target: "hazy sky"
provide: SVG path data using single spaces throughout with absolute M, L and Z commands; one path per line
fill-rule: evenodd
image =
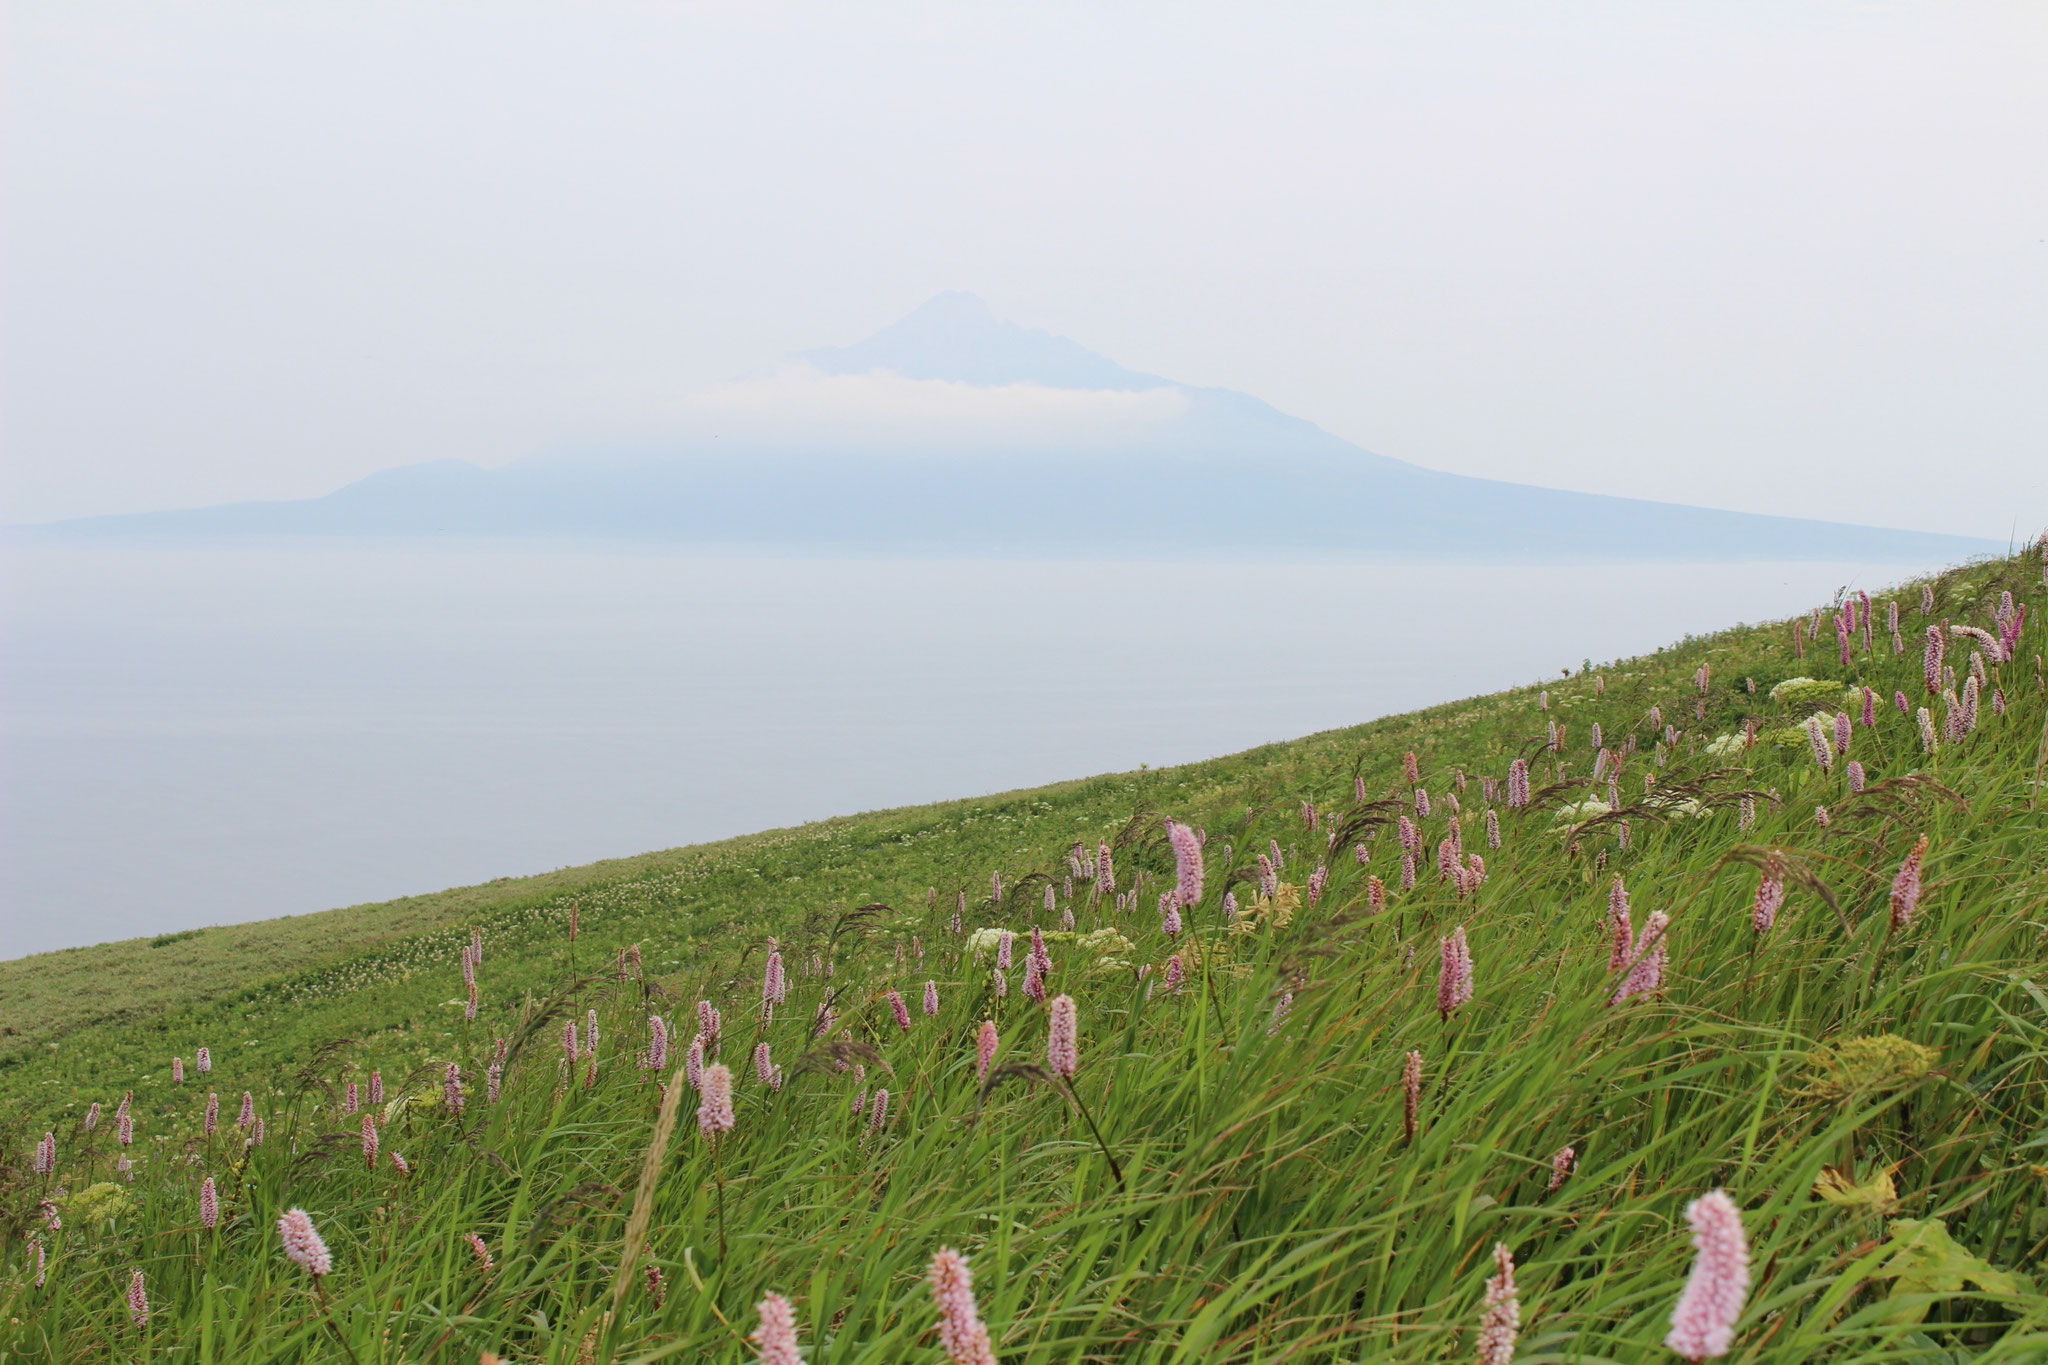
M 2048 525 L 2048 5 L 1710 3 L 1390 6 L 569 4 L 112 4 L 10 2 L 4 16 L 3 520 L 317 494 L 377 468 L 450 455 L 490 465 L 671 407 L 807 347 L 851 343 L 945 288 L 979 292 L 1005 317 L 1067 335 L 1135 369 L 1252 392 L 1374 450 L 1448 470 L 1708 504 L 1993 535 Z

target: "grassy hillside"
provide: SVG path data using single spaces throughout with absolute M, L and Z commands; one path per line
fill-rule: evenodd
M 2034 552 L 1957 571 L 1899 591 L 1902 651 L 1894 653 L 1882 597 L 1842 662 L 1830 613 L 1797 656 L 1793 623 L 1735 630 L 1550 683 L 1189 766 L 857 818 L 400 903 L 0 963 L 0 1361 L 752 1360 L 756 1306 L 772 1291 L 791 1300 L 806 1361 L 943 1360 L 949 1349 L 924 1271 L 941 1246 L 962 1251 L 999 1360 L 1475 1360 L 1496 1244 L 1513 1254 L 1522 1362 L 1678 1360 L 1662 1343 L 1691 1264 L 1687 1204 L 1719 1188 L 1740 1208 L 1751 1278 L 1728 1358 L 1753 1362 L 2048 1359 L 2048 1303 L 2036 1283 L 2048 1245 L 2048 813 L 2040 809 L 2048 736 L 2036 618 L 2012 651 L 1943 633 L 1959 714 L 1974 652 L 1987 656 L 1973 727 L 1922 683 L 1929 625 L 2002 632 L 2005 596 L 2038 614 L 2045 566 Z M 703 1002 L 723 1013 L 711 1054 L 736 1076 L 733 1130 L 706 1138 L 683 1062 Z M 1078 1063 L 1071 1076 L 1024 978 L 1034 925 L 1051 961 L 1044 994 L 1073 999 Z M 1180 885 L 1166 820 L 1204 830 L 1202 887 L 1169 934 L 1160 897 Z M 305 1208 L 333 1253 L 317 1281 L 282 1254 L 276 1219 Z M 1849 750 L 1821 765 L 1801 721 L 1847 714 Z M 1894 878 L 1925 836 L 1924 887 L 1898 914 Z M 1470 999 L 1440 980 L 1460 930 L 1471 959 Z M 788 975 L 782 1001 L 761 1007 L 771 936 Z M 1786 890 L 1768 929 L 1754 926 L 1763 881 Z M 1000 1039 L 983 1083 L 976 1048 L 985 1021 Z M 1513 761 L 1528 764 L 1531 801 L 1509 803 Z M 661 1067 L 647 1066 L 658 1019 L 675 1038 Z M 1611 910 L 1625 897 L 1633 943 L 1618 950 Z M 120 1144 L 113 1108 L 128 1093 L 133 1144 Z M 137 1270 L 149 1310 L 139 1323 L 125 1298 Z M 472 1020 L 463 959 L 480 942 Z M 1117 890 L 1090 884 L 1106 844 Z M 999 973 L 996 928 L 1020 935 Z M 245 1091 L 262 1138 L 236 1124 Z M 1403 833 L 1421 850 L 1404 888 Z M 48 1131 L 56 1169 L 34 1169 Z

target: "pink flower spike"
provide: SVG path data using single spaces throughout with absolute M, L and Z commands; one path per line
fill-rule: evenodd
M 929 1017 L 936 1017 L 939 1012 L 939 997 L 935 981 L 929 980 L 924 985 L 922 1006 L 924 1014 Z
M 146 1294 L 144 1272 L 137 1267 L 131 1270 L 131 1277 L 126 1299 L 132 1325 L 139 1330 L 145 1327 L 149 1316 L 149 1310 Z
M 1030 961 L 1035 964 L 1041 981 L 1050 975 L 1052 964 L 1041 930 L 1034 925 L 1031 934 Z M 1135 895 L 1135 883 L 1132 894 Z
M 888 1089 L 878 1089 L 874 1094 L 869 1113 L 869 1131 L 878 1133 L 886 1124 L 890 1098 Z
M 1447 937 L 1440 940 L 1440 975 L 1437 999 L 1437 1007 L 1442 1018 L 1447 1020 L 1453 1012 L 1472 998 L 1472 961 L 1466 939 L 1464 927 L 1460 925 Z
M 1665 940 L 1669 919 L 1663 911 L 1653 911 L 1647 918 L 1642 932 L 1635 942 L 1632 962 L 1627 976 L 1611 997 L 1611 1003 L 1617 1004 L 1636 996 L 1656 993 L 1662 987 L 1662 977 L 1669 953 Z
M 940 1315 L 939 1331 L 941 1343 L 953 1365 L 996 1365 L 996 1358 L 987 1328 L 980 1320 L 972 1289 L 971 1273 L 965 1258 L 952 1248 L 941 1248 L 930 1263 L 929 1276 L 933 1299 Z
M 1555 1153 L 1551 1161 L 1551 1170 L 1547 1186 L 1547 1192 L 1554 1192 L 1562 1186 L 1575 1168 L 1576 1156 L 1574 1147 L 1568 1144 Z
M 980 1025 L 977 1038 L 976 1073 L 978 1083 L 986 1081 L 989 1069 L 999 1044 L 999 1034 L 994 1021 L 986 1019 Z
M 892 989 L 886 993 L 886 999 L 894 1019 L 900 1029 L 907 1032 L 911 1027 L 911 1020 L 907 1005 L 899 993 Z
M 701 1090 L 702 1097 L 698 1113 L 700 1130 L 705 1138 L 715 1141 L 719 1136 L 733 1130 L 736 1122 L 732 1102 L 732 1076 L 729 1068 L 721 1063 L 712 1063 L 704 1068 Z
M 1511 1365 L 1520 1325 L 1519 1308 L 1512 1255 L 1505 1244 L 1496 1243 L 1494 1254 L 1497 1273 L 1486 1281 L 1483 1312 L 1477 1345 L 1478 1365 Z
M 1202 899 L 1204 878 L 1203 851 L 1200 841 L 1193 827 L 1170 820 L 1167 825 L 1167 833 L 1175 859 L 1177 884 L 1176 888 L 1178 905 L 1190 908 L 1197 906 Z
M 1752 925 L 1755 932 L 1761 934 L 1770 930 L 1785 899 L 1785 890 L 1781 870 L 1774 858 L 1764 866 L 1755 897 L 1752 913 Z
M 374 1171 L 379 1151 L 379 1135 L 372 1113 L 364 1112 L 361 1118 L 362 1148 L 367 1170 Z
M 650 1036 L 647 1058 L 650 1070 L 661 1071 L 665 1069 L 669 1043 L 669 1030 L 666 1022 L 660 1015 L 650 1015 L 648 1020 Z
M 1635 938 L 1630 915 L 1630 903 L 1623 879 L 1616 875 L 1610 888 L 1608 917 L 1610 941 L 1609 973 L 1619 973 L 1627 967 L 1633 956 Z
M 1048 1063 L 1053 1071 L 1064 1077 L 1072 1078 L 1078 1068 L 1077 1019 L 1076 1003 L 1071 996 L 1063 994 L 1054 998 L 1049 1006 Z
M 1891 922 L 1894 930 L 1908 927 L 1916 914 L 1922 887 L 1922 862 L 1929 843 L 1928 837 L 1923 834 L 1917 840 L 1895 876 L 1890 892 Z
M 494 1267 L 494 1261 L 487 1244 L 478 1234 L 472 1232 L 464 1234 L 472 1254 L 478 1270 L 489 1271 Z
M 1739 1319 L 1749 1284 L 1748 1249 L 1739 1209 L 1724 1191 L 1716 1189 L 1687 1206 L 1686 1216 L 1692 1230 L 1696 1257 L 1686 1285 L 1672 1313 L 1672 1327 L 1664 1342 L 1667 1348 L 1694 1364 L 1727 1354 L 1732 1347 L 1734 1326 Z
M 286 1256 L 317 1279 L 330 1273 L 332 1266 L 328 1249 L 316 1230 L 310 1217 L 303 1209 L 293 1208 L 280 1217 L 277 1224 Z
M 200 1222 L 205 1229 L 212 1230 L 217 1227 L 219 1219 L 218 1197 L 214 1176 L 208 1175 L 202 1182 L 199 1204 Z
M 770 1293 L 757 1304 L 758 1327 L 748 1337 L 756 1345 L 758 1365 L 802 1365 L 797 1340 L 795 1310 L 790 1301 L 779 1294 Z
M 1804 723 L 1803 727 L 1815 760 L 1823 773 L 1829 772 L 1832 766 L 1833 756 L 1827 735 L 1818 716 L 1809 716 Z

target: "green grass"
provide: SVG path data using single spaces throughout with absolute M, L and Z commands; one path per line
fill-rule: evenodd
M 794 1300 L 808 1361 L 942 1360 L 923 1270 L 940 1245 L 965 1251 L 1002 1361 L 1471 1360 L 1493 1244 L 1517 1257 L 1524 1362 L 1676 1360 L 1660 1344 L 1690 1262 L 1685 1203 L 1720 1186 L 1743 1208 L 1755 1278 L 1730 1359 L 1756 1362 L 2048 1360 L 2048 1302 L 2034 1286 L 2048 1242 L 2048 813 L 2039 808 L 2048 723 L 2038 652 L 2043 567 L 2036 552 L 1942 576 L 1936 616 L 1986 628 L 2001 590 L 2034 604 L 2019 659 L 1991 669 L 2008 709 L 1930 755 L 1889 704 L 1853 740 L 1872 785 L 1857 798 L 1800 743 L 1705 751 L 1753 718 L 1768 736 L 1805 717 L 1764 694 L 1802 675 L 1922 701 L 1918 586 L 1899 592 L 1908 647 L 1836 659 L 1832 634 L 1795 660 L 1789 623 L 1733 630 L 1588 674 L 1495 695 L 1204 763 L 845 820 L 405 902 L 2 963 L 0 1361 L 410 1361 L 749 1360 L 755 1303 L 771 1289 Z M 650 1185 L 640 1266 L 618 1273 L 660 1093 L 635 1062 L 656 1012 L 690 1033 L 697 999 L 717 1002 L 738 1084 L 737 1131 L 714 1147 L 684 1114 Z M 1082 1063 L 1070 1098 L 1044 1074 L 1045 1021 L 1012 970 L 1004 999 L 947 923 L 964 889 L 968 926 L 1114 928 L 1132 943 L 1108 966 L 1055 932 L 1050 990 L 1078 999 Z M 1403 752 L 1415 752 L 1434 806 L 1422 834 L 1434 851 L 1462 769 L 1461 836 L 1489 877 L 1464 899 L 1426 861 L 1414 890 L 1398 889 Z M 1642 919 L 1668 913 L 1670 964 L 1659 992 L 1616 1005 L 1604 915 L 1618 873 Z M 1174 874 L 1163 818 L 1208 829 L 1206 892 L 1177 943 L 1163 935 L 1155 902 Z M 1277 841 L 1294 888 L 1326 861 L 1329 884 L 1315 905 L 1226 924 L 1224 890 L 1251 904 L 1253 856 Z M 1827 1047 L 1890 1033 L 1933 1051 L 1932 1066 L 1830 1087 Z M 414 1170 L 366 1169 L 337 1087 L 376 1068 L 389 1086 L 380 1135 Z M 1616 816 L 1570 828 L 1553 813 L 1591 794 L 1592 724 L 1613 748 L 1631 737 Z M 1120 886 L 1145 878 L 1129 911 L 1066 889 L 1066 848 L 1113 844 Z M 274 1219 L 292 1205 L 310 1210 L 336 1255 L 319 1293 L 279 1252 Z M 1487 849 L 1480 784 L 1523 755 L 1537 771 L 1534 807 L 1499 811 L 1503 846 Z M 1438 940 L 1458 924 L 1469 934 L 1477 992 L 1446 1020 L 1436 1009 Z M 81 1115 L 133 1091 L 133 1183 L 81 1197 L 120 1155 L 106 1118 L 88 1134 Z M 1931 840 L 1921 914 L 1891 931 L 1890 879 L 1920 834 Z M 67 1190 L 43 1288 L 30 1286 L 25 1238 L 52 1183 Z M 1758 863 L 1774 853 L 1789 870 L 1790 897 L 1768 935 L 1749 927 Z M 602 1028 L 593 1081 L 561 1060 L 561 1025 L 595 1009 Z M 788 955 L 790 996 L 764 1024 L 758 1004 L 766 934 Z M 474 924 L 484 936 L 479 1019 L 466 1023 L 457 954 Z M 1815 1193 L 1827 1167 L 1863 1185 L 1890 1171 L 1893 1197 L 1841 1205 Z M 1003 1035 L 992 1087 L 975 1084 L 974 1032 L 989 1017 Z M 1411 1049 L 1424 1063 L 1415 1139 L 1405 1134 L 1400 1071 Z M 122 1303 L 132 1267 L 144 1270 L 152 1314 L 137 1330 Z M 216 1069 L 174 1086 L 168 1060 L 205 1044 Z M 199 1227 L 196 1191 L 209 1172 L 223 1191 L 222 1226 Z M 509 1047 L 503 1094 L 487 1103 L 482 1076 L 496 1038 Z M 779 1090 L 755 1082 L 748 1058 L 763 1040 L 786 1075 Z M 267 1130 L 251 1149 L 231 1121 L 248 1089 Z M 849 1043 L 813 1042 L 813 1011 L 828 997 Z M 27 1167 L 45 1128 L 61 1145 L 54 1183 Z M 891 1092 L 879 1132 L 850 1106 L 878 1086 Z M 1192 966 L 1184 991 L 1165 992 L 1162 965 L 1177 948 Z M 439 1097 L 448 1061 L 466 1078 L 459 1117 Z M 1570 1143 L 1578 1166 L 1550 1191 L 1552 1154 Z M 200 1131 L 206 1090 L 222 1094 L 222 1128 Z M 1653 705 L 1680 733 L 1658 761 Z M 1366 904 L 1369 874 L 1393 887 L 1382 914 Z M 639 944 L 644 974 L 616 974 L 625 945 Z M 911 1029 L 892 1022 L 888 989 L 910 1000 Z M 463 1238 L 475 1232 L 497 1260 L 481 1271 Z M 924 981 L 938 982 L 939 1016 L 918 1011 Z M 1544 752 L 1547 720 L 1567 727 L 1561 754 Z

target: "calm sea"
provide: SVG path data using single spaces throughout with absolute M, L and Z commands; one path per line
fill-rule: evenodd
M 892 805 L 985 793 L 1111 770 L 1178 763 L 1540 678 L 1736 622 L 1786 616 L 1854 585 L 1875 589 L 1924 566 L 1806 564 L 1560 566 L 845 560 L 485 547 L 6 550 L 0 666 L 0 956 L 387 898 Z

